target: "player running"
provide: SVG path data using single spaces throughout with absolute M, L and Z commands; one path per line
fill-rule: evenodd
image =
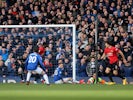
M 123 84 L 124 85 L 128 84 L 127 83 L 127 82 L 126 78 L 123 77 L 120 69 L 118 65 L 117 66 L 118 62 L 118 54 L 120 54 L 124 63 L 126 63 L 127 62 L 125 58 L 123 53 L 122 52 L 122 51 L 117 48 L 113 46 L 112 47 L 112 42 L 111 41 L 107 41 L 105 44 L 105 47 L 104 52 L 101 58 L 101 59 L 105 59 L 107 56 L 107 58 L 109 61 L 106 67 L 105 72 L 109 77 L 110 81 L 115 84 L 115 83 L 112 78 L 112 75 L 118 76 L 118 77 L 122 78 Z
M 34 46 L 36 47 L 33 47 L 33 53 L 29 54 L 28 58 L 26 59 L 25 66 L 26 70 L 28 71 L 26 80 L 26 84 L 29 85 L 30 81 L 31 74 L 34 73 L 42 74 L 45 81 L 48 86 L 50 84 L 49 81 L 48 77 L 45 71 L 45 68 L 42 62 L 42 57 L 37 53 L 38 51 L 38 46 Z M 40 66 L 41 67 L 38 67 L 38 63 Z

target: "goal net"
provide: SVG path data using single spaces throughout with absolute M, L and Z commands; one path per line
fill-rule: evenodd
M 2 59 L 5 67 L 3 67 L 3 71 L 0 72 L 1 75 L 6 76 L 14 75 L 18 75 L 19 72 L 21 72 L 21 68 L 19 67 L 24 67 L 24 62 L 28 54 L 32 52 L 32 48 L 36 45 L 40 46 L 38 47 L 44 46 L 44 48 L 41 53 L 43 60 L 43 62 L 46 68 L 46 71 L 49 77 L 52 77 L 54 72 L 55 68 L 58 67 L 58 63 L 63 62 L 65 71 L 64 75 L 73 78 L 73 80 L 76 80 L 76 61 L 75 56 L 76 32 L 75 25 L 70 25 L 66 24 L 68 25 L 10 25 L 0 26 L 0 42 L 1 40 L 0 47 L 0 59 Z

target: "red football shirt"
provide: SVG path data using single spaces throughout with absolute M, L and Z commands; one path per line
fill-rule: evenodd
M 107 56 L 109 60 L 110 65 L 111 64 L 116 63 L 118 60 L 118 55 L 117 55 L 119 51 L 119 49 L 115 47 L 112 46 L 112 47 L 105 48 L 104 52 Z

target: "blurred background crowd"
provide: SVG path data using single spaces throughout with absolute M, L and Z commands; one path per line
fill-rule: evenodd
M 120 49 L 124 54 L 128 62 L 125 66 L 122 61 L 120 57 L 119 64 L 118 64 L 121 69 L 126 77 L 133 77 L 133 0 L 1 0 L 0 13 L 0 25 L 33 25 L 62 24 L 76 24 L 76 36 L 77 34 L 76 40 L 77 44 L 76 45 L 76 51 L 77 64 L 76 62 L 77 75 L 80 77 L 84 77 L 91 76 L 95 71 L 96 66 L 95 65 L 95 58 L 96 54 L 95 43 L 95 32 L 97 31 L 95 27 L 96 26 L 95 22 L 97 19 L 98 33 L 98 54 L 97 56 L 98 60 L 99 72 L 99 76 L 105 76 L 104 69 L 106 65 L 105 61 L 100 60 L 104 50 L 104 44 L 111 36 L 112 40 L 112 45 Z M 6 28 L 4 29 L 0 29 L 0 74 L 3 75 L 13 74 L 17 75 L 17 74 L 22 71 L 18 68 L 23 66 L 24 60 L 31 51 L 34 45 L 44 46 L 45 50 L 44 59 L 44 63 L 47 68 L 50 77 L 52 75 L 54 70 L 58 65 L 59 62 L 64 62 L 65 69 L 65 76 L 72 76 L 72 64 L 71 66 L 72 58 L 72 28 L 57 28 L 53 29 L 47 28 L 42 29 L 34 28 L 24 29 L 26 28 L 18 29 L 17 28 L 11 29 Z

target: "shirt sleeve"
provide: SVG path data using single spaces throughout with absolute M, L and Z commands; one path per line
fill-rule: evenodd
M 45 71 L 45 67 L 42 61 L 42 57 L 38 55 L 38 57 L 37 55 L 38 61 L 42 69 Z
M 106 49 L 105 47 L 104 52 L 106 55 Z
M 117 54 L 119 51 L 119 49 L 115 47 L 114 46 L 114 50 Z
M 62 70 L 60 69 L 58 72 L 58 76 L 59 76 L 62 81 L 63 79 L 62 74 Z
M 98 82 L 101 82 L 102 80 L 102 78 L 98 78 Z

